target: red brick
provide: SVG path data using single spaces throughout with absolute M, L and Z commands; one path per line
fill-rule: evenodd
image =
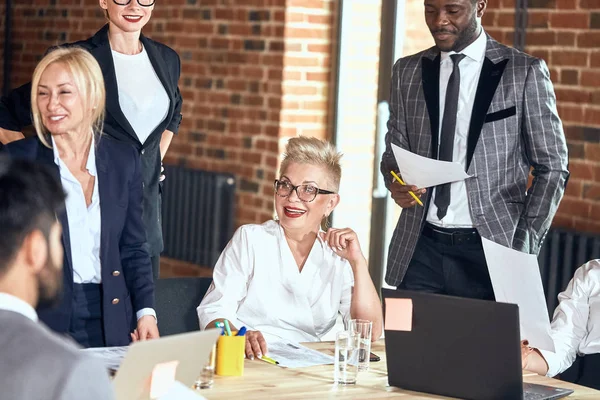
M 590 216 L 592 217 L 589 219 L 574 219 L 573 224 L 573 228 L 571 228 L 580 232 L 590 233 L 594 233 L 596 234 L 600 232 L 600 222 L 598 222 L 600 217 L 600 208 L 597 205 L 593 206 Z
M 600 0 L 580 0 L 580 8 L 585 9 L 600 9 Z
M 562 214 L 567 214 L 576 217 L 587 218 L 590 216 L 591 206 L 591 202 L 586 201 L 581 199 L 576 199 L 569 197 L 564 197 L 559 206 L 559 209 Z
M 583 190 L 583 186 L 582 182 L 574 179 L 569 179 L 565 192 L 565 196 L 567 196 L 577 198 L 581 198 L 582 196 Z
M 591 164 L 584 161 L 572 160 L 569 164 L 569 170 L 571 174 L 570 179 L 591 181 L 594 177 L 594 169 Z
M 588 60 L 588 53 L 583 51 L 577 51 L 557 50 L 552 52 L 552 64 L 558 66 L 587 66 Z
M 578 0 L 556 0 L 556 8 L 561 9 L 576 9 L 577 7 Z
M 571 47 L 575 47 L 576 39 L 576 34 L 573 32 L 564 32 L 562 31 L 556 35 L 556 44 L 560 46 Z
M 585 143 L 585 156 L 587 160 L 592 161 L 592 160 L 596 162 L 600 163 L 600 144 L 596 143 Z
M 568 229 L 572 229 L 573 223 L 573 217 L 570 215 L 566 214 L 562 214 L 561 211 L 560 206 L 557 212 L 557 213 L 552 221 L 552 227 L 556 227 Z M 161 272 L 162 270 L 162 263 L 161 265 Z
M 598 183 L 589 183 L 584 186 L 582 198 L 584 199 L 596 202 L 600 205 L 600 182 Z
M 584 123 L 587 124 L 598 126 L 600 126 L 600 109 L 594 108 L 586 108 L 584 114 Z
M 593 67 L 600 67 L 600 52 L 593 52 L 591 53 L 590 62 L 590 66 Z
M 527 33 L 526 41 L 528 46 L 552 46 L 556 44 L 556 35 L 554 31 L 544 30 L 542 31 L 538 30 L 536 31 L 531 31 Z
M 564 123 L 571 122 L 575 124 L 580 124 L 584 117 L 584 111 L 581 106 L 565 105 L 560 103 L 556 106 L 558 107 L 558 112 L 563 122 Z
M 600 86 L 600 71 L 593 70 L 589 70 L 587 71 L 582 71 L 581 74 L 581 84 L 584 88 L 585 87 L 591 88 Z
M 557 101 L 561 103 L 561 104 L 566 102 L 571 103 L 585 103 L 591 101 L 591 92 L 587 92 L 580 89 L 574 89 L 556 88 L 555 93 L 557 97 Z
M 582 48 L 588 48 L 597 49 L 600 43 L 600 32 L 596 31 L 589 31 L 587 32 L 583 32 L 578 34 L 577 39 L 577 47 Z
M 574 12 L 572 13 L 554 13 L 550 14 L 550 28 L 565 28 L 584 29 L 589 28 L 589 12 Z

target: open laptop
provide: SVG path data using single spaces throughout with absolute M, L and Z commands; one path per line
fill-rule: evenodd
M 208 360 L 213 346 L 222 332 L 217 329 L 168 336 L 163 338 L 133 343 L 129 348 L 113 380 L 113 384 L 116 400 L 130 400 L 149 399 L 150 378 L 155 367 L 162 364 L 177 361 L 177 366 L 175 379 L 190 388 L 200 375 L 202 369 Z
M 572 394 L 571 390 L 531 384 L 523 384 L 520 343 L 518 305 L 461 298 L 417 292 L 383 289 L 385 315 L 385 299 L 394 298 L 412 299 L 412 327 L 410 331 L 385 330 L 385 339 L 389 385 L 416 391 L 475 400 L 505 399 L 544 400 L 558 399 Z

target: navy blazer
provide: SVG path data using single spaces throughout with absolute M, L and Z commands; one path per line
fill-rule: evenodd
M 96 141 L 96 164 L 101 213 L 101 238 L 100 255 L 101 265 L 103 322 L 106 346 L 121 346 L 130 344 L 130 333 L 136 322 L 135 312 L 144 308 L 154 308 L 154 287 L 151 264 L 142 217 L 142 187 L 139 155 L 133 147 L 104 136 Z M 71 257 L 71 241 L 66 211 L 58 216 L 63 228 L 62 241 L 64 249 L 64 265 L 63 269 L 64 283 L 63 299 L 57 308 L 39 311 L 39 318 L 56 332 L 65 333 L 69 331 L 72 311 L 73 284 L 73 267 Z M 54 162 L 53 150 L 44 146 L 37 137 L 33 137 L 13 142 L 3 147 L 3 151 L 15 158 L 37 161 L 49 165 L 60 180 L 59 168 Z
M 160 140 L 163 132 L 167 129 L 177 134 L 181 118 L 182 99 L 178 85 L 181 65 L 178 54 L 172 48 L 141 35 L 140 39 L 159 79 L 163 85 L 170 100 L 170 104 L 166 118 L 160 123 L 143 144 L 139 140 L 136 134 L 120 108 L 117 81 L 108 35 L 108 25 L 106 25 L 90 38 L 82 41 L 61 45 L 83 47 L 93 55 L 101 67 L 106 87 L 106 114 L 104 124 L 104 132 L 115 139 L 129 143 L 137 149 L 141 157 L 142 174 L 144 185 L 143 189 L 144 219 L 151 256 L 158 256 L 163 248 L 160 208 L 160 185 L 159 181 L 161 164 L 160 151 Z M 18 131 L 32 124 L 30 105 L 31 84 L 27 83 L 11 92 L 0 100 L 0 128 Z

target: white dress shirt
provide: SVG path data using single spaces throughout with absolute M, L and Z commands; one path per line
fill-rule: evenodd
M 555 311 L 551 325 L 553 338 L 555 346 L 555 352 L 540 350 L 549 365 L 547 376 L 554 376 L 566 370 L 575 360 L 577 354 L 582 355 L 600 353 L 600 258 L 588 262 L 578 269 L 564 292 L 559 294 L 559 305 Z
M 88 173 L 94 177 L 94 183 L 91 204 L 87 206 L 82 186 L 60 158 L 56 144 L 52 136 L 52 141 L 55 163 L 59 168 L 62 186 L 66 194 L 65 206 L 69 228 L 74 283 L 101 283 L 100 239 L 101 235 L 101 213 L 95 157 L 95 149 L 94 140 L 92 139 L 86 167 Z
M 458 162 L 466 169 L 468 136 L 475 96 L 481 71 L 485 57 L 487 38 L 483 30 L 475 41 L 460 52 L 466 56 L 459 64 L 460 76 L 460 84 L 455 134 L 453 150 L 453 162 Z M 451 183 L 450 192 L 450 203 L 445 216 L 441 221 L 437 216 L 437 207 L 434 202 L 436 194 L 435 189 L 427 212 L 427 221 L 435 225 L 443 227 L 451 227 L 466 228 L 474 226 L 470 213 L 466 185 L 464 181 Z M 456 52 L 441 52 L 439 83 L 439 120 L 438 143 L 441 143 L 441 130 L 445 104 L 446 93 L 449 79 L 453 69 L 453 63 L 450 56 Z
M 221 318 L 227 319 L 238 328 L 245 326 L 250 330 L 257 330 L 262 332 L 266 340 L 278 338 L 296 342 L 319 341 L 335 324 L 338 313 L 342 315 L 345 324 L 350 318 L 351 293 L 354 282 L 353 273 L 348 261 L 339 257 L 320 239 L 316 240 L 303 268 L 300 272 L 279 223 L 275 221 L 268 221 L 261 225 L 244 225 L 237 230 L 219 258 L 213 272 L 213 283 L 197 309 L 201 328 L 205 329 L 210 321 Z
M 141 143 L 143 144 L 154 130 L 167 116 L 170 100 L 164 87 L 156 73 L 145 49 L 143 48 L 139 54 L 127 55 L 112 51 L 118 89 L 119 103 L 121 110 L 132 127 Z
M 101 212 L 95 153 L 95 142 L 93 136 L 86 164 L 87 172 L 95 178 L 90 206 L 86 206 L 86 201 L 82 186 L 66 165 L 60 158 L 56 144 L 52 136 L 52 141 L 55 164 L 59 167 L 61 183 L 66 194 L 65 207 L 67 216 L 70 239 L 73 280 L 75 284 L 91 283 L 98 284 L 102 283 L 100 254 L 101 244 Z M 153 308 L 145 308 L 136 312 L 137 320 L 146 315 L 157 316 Z
M 15 296 L 5 293 L 0 293 L 0 310 L 12 311 L 13 312 L 18 313 L 30 319 L 35 322 L 39 321 L 38 320 L 38 316 L 34 308 L 29 304 L 23 300 Z

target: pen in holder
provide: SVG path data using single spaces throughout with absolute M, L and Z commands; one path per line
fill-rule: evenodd
M 244 362 L 245 346 L 246 340 L 245 336 L 236 336 L 237 331 L 232 331 L 232 336 L 223 335 L 218 338 L 217 347 L 216 374 L 222 376 L 242 376 L 244 369 Z

